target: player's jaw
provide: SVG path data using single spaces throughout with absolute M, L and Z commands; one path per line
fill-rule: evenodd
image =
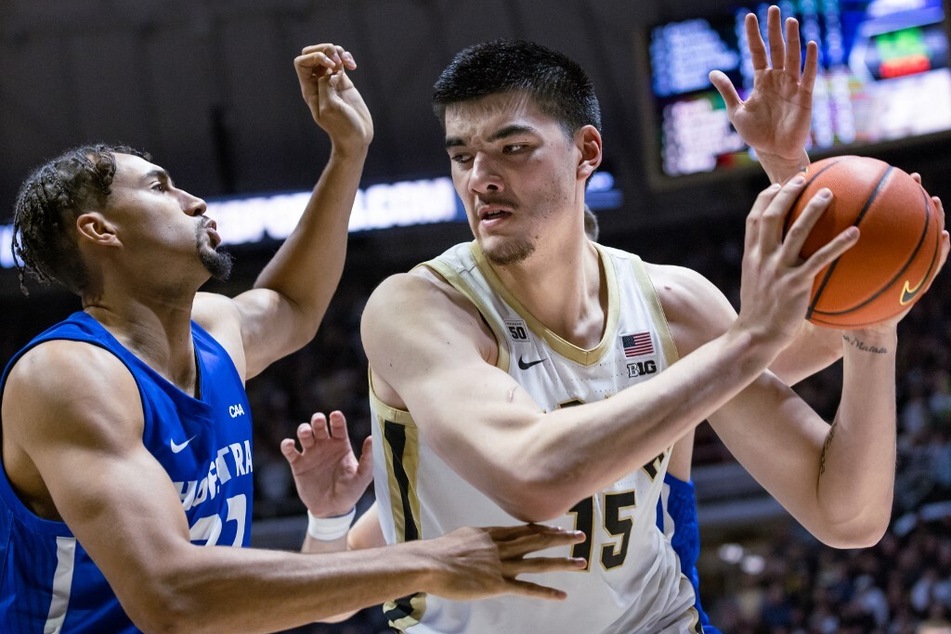
M 216 229 L 215 221 L 199 215 L 196 227 L 196 246 L 200 261 L 212 277 L 220 281 L 226 281 L 230 276 L 233 265 L 233 258 L 229 253 L 217 250 L 221 243 L 221 238 Z
M 528 258 L 536 250 L 529 231 L 519 222 L 524 216 L 515 202 L 495 197 L 476 197 L 472 204 L 470 215 L 473 233 L 487 259 L 494 265 L 501 266 L 516 264 Z

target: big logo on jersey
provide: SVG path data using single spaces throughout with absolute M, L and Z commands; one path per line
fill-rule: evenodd
M 648 360 L 641 362 L 635 362 L 627 364 L 628 377 L 631 378 L 653 374 L 657 372 L 657 366 L 655 360 Z

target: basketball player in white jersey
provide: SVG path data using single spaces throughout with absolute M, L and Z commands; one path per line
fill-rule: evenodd
M 433 105 L 444 128 L 453 179 L 475 238 L 402 275 L 386 279 L 371 296 L 363 316 L 362 334 L 371 369 L 376 508 L 359 521 L 350 544 L 361 547 L 382 538 L 391 543 L 426 538 L 465 524 L 543 521 L 584 531 L 588 539 L 571 550 L 590 562 L 581 575 L 552 574 L 551 581 L 568 589 L 569 601 L 539 609 L 516 597 L 464 604 L 418 593 L 390 601 L 386 610 L 392 626 L 405 632 L 546 632 L 665 633 L 702 632 L 692 590 L 655 518 L 672 445 L 706 419 L 737 458 L 803 526 L 828 545 L 853 548 L 875 544 L 887 527 L 891 508 L 895 455 L 894 375 L 898 320 L 844 333 L 817 333 L 820 344 L 836 337 L 843 362 L 843 391 L 838 413 L 830 426 L 767 368 L 802 331 L 802 321 L 815 274 L 856 242 L 858 231 L 849 228 L 804 262 L 798 255 L 805 236 L 832 196 L 820 191 L 784 238 L 783 220 L 804 183 L 797 173 L 809 162 L 803 149 L 808 129 L 817 52 L 812 43 L 801 74 L 798 26 L 787 20 L 785 46 L 777 7 L 768 12 L 769 55 L 762 44 L 755 18 L 746 21 L 759 92 L 744 103 L 714 75 L 735 123 L 776 183 L 758 196 L 748 216 L 739 315 L 713 284 L 687 269 L 644 263 L 634 255 L 589 242 L 583 228 L 584 186 L 603 158 L 599 108 L 590 81 L 578 65 L 557 52 L 523 41 L 496 41 L 473 46 L 458 54 L 437 81 Z M 943 234 L 942 263 L 948 255 L 948 233 Z

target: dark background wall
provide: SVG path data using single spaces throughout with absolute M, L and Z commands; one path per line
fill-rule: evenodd
M 649 133 L 640 104 L 648 85 L 637 64 L 636 43 L 648 25 L 730 5 L 718 0 L 344 0 L 0 0 L 0 224 L 8 223 L 19 184 L 30 169 L 69 146 L 92 141 L 120 141 L 150 151 L 183 188 L 204 197 L 310 188 L 330 149 L 301 100 L 291 60 L 307 44 L 330 41 L 347 46 L 360 66 L 352 75 L 374 115 L 376 133 L 364 174 L 364 184 L 446 175 L 448 168 L 439 129 L 428 108 L 431 84 L 455 51 L 477 41 L 503 36 L 533 39 L 572 55 L 590 72 L 600 95 L 604 115 L 605 169 L 613 173 L 624 196 L 621 208 L 601 213 L 602 242 L 640 252 L 645 258 L 696 267 L 734 297 L 744 214 L 767 179 L 754 171 L 664 191 L 653 189 L 642 149 Z M 355 330 L 363 300 L 385 273 L 404 269 L 469 235 L 466 225 L 459 223 L 352 234 L 344 280 L 315 343 L 250 383 L 257 420 L 269 422 L 255 449 L 255 473 L 275 480 L 278 496 L 255 502 L 262 515 L 293 511 L 291 549 L 299 540 L 301 508 L 292 493 L 283 459 L 273 453 L 280 439 L 314 408 L 343 408 L 357 425 L 356 438 L 365 436 L 365 367 Z M 697 473 L 704 530 L 704 557 L 715 559 L 722 540 L 757 537 L 739 531 L 759 530 L 771 575 L 748 576 L 714 562 L 703 569 L 709 606 L 717 606 L 718 591 L 728 599 L 794 575 L 774 573 L 812 559 L 791 554 L 795 546 L 777 536 L 792 525 L 730 461 L 702 426 Z M 951 404 L 951 337 L 945 314 L 950 303 L 946 272 L 909 320 L 903 343 L 901 398 L 909 401 L 922 376 L 934 376 L 935 403 Z M 33 288 L 29 299 L 21 296 L 14 271 L 0 269 L 0 356 L 4 359 L 42 327 L 78 307 L 77 299 L 61 291 Z M 951 136 L 937 136 L 924 141 L 896 141 L 867 152 L 920 174 L 929 190 L 951 202 Z M 277 244 L 238 248 L 234 281 L 215 288 L 227 292 L 246 288 Z M 949 455 L 950 404 L 930 418 L 936 430 L 906 443 L 931 455 L 939 445 Z M 834 408 L 835 380 L 802 391 L 816 407 Z M 921 499 L 907 494 L 936 470 L 906 472 L 897 489 L 912 509 Z M 926 561 L 945 561 L 926 548 L 909 548 L 921 556 L 899 583 L 908 588 Z M 830 560 L 829 569 L 845 566 L 848 556 L 811 545 L 814 559 Z M 885 539 L 881 551 L 916 537 L 905 528 Z M 272 534 L 262 525 L 257 534 L 271 545 L 289 532 L 280 527 Z M 823 575 L 810 569 L 805 591 Z M 910 452 L 904 465 L 926 464 Z M 945 544 L 951 523 L 936 529 Z M 762 520 L 781 516 L 784 530 Z M 885 556 L 882 570 L 902 569 Z M 728 602 L 718 625 L 727 628 Z M 374 631 L 358 625 L 346 631 Z
M 622 236 L 656 223 L 689 222 L 702 216 L 742 214 L 766 180 L 756 172 L 664 192 L 651 190 L 642 149 L 646 133 L 640 101 L 648 87 L 638 69 L 635 43 L 648 25 L 730 5 L 716 0 L 649 1 L 613 0 L 350 0 L 343 2 L 310 0 L 2 0 L 0 12 L 0 222 L 7 222 L 19 184 L 30 168 L 71 145 L 95 140 L 120 141 L 148 150 L 188 190 L 203 197 L 311 187 L 329 149 L 323 134 L 315 128 L 301 99 L 292 66 L 293 56 L 306 44 L 332 40 L 352 50 L 360 67 L 352 74 L 375 118 L 376 134 L 364 174 L 364 183 L 443 175 L 448 172 L 440 132 L 428 106 L 432 82 L 454 52 L 469 43 L 501 36 L 530 38 L 559 49 L 578 59 L 593 77 L 604 107 L 605 168 L 615 175 L 626 199 L 619 213 L 605 214 L 602 224 L 607 236 Z M 941 194 L 951 162 L 951 144 L 946 137 L 924 144 L 894 143 L 877 154 L 910 171 L 921 171 L 931 189 Z M 421 241 L 400 241 L 408 260 L 418 259 L 411 244 L 431 244 L 438 234 Z

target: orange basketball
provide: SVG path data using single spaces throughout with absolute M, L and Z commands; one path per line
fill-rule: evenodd
M 936 272 L 940 253 L 942 224 L 929 194 L 907 173 L 883 161 L 867 157 L 846 155 L 823 159 L 810 165 L 805 174 L 807 183 L 786 221 L 786 230 L 820 188 L 827 187 L 833 192 L 833 200 L 807 238 L 801 252 L 807 258 L 851 224 L 861 231 L 858 243 L 821 271 L 816 277 L 807 314 L 809 321 L 821 326 L 844 329 L 868 326 L 896 316 L 918 300 Z

